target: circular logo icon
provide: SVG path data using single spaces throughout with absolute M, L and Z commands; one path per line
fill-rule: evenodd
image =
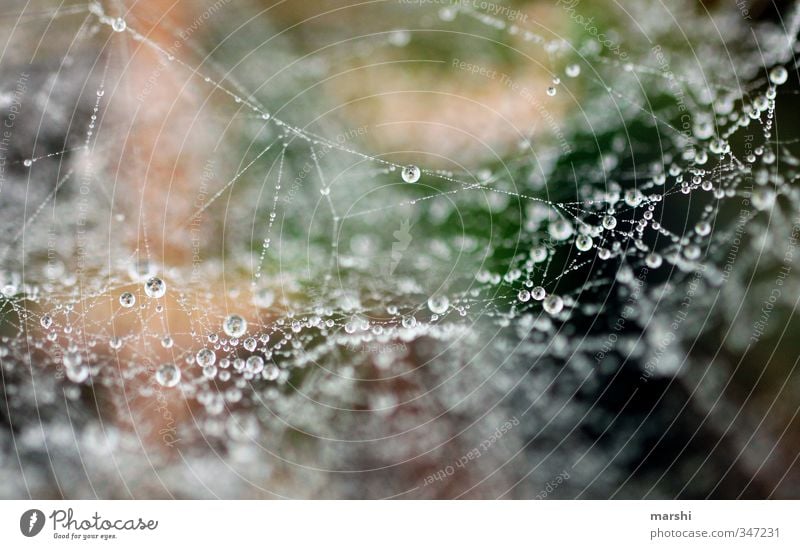
M 30 509 L 23 513 L 20 519 L 20 530 L 23 535 L 27 537 L 33 537 L 40 533 L 44 526 L 45 522 L 45 515 L 41 510 L 35 509 Z

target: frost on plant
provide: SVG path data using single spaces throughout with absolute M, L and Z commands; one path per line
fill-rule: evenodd
M 800 14 L 795 5 L 756 4 L 745 15 L 735 3 L 528 2 L 482 10 L 468 3 L 389 2 L 372 5 L 249 2 L 233 10 L 226 0 L 176 3 L 44 2 L 35 10 L 18 3 L 2 21 L 0 173 L 1 334 L 0 465 L 3 497 L 703 497 L 786 496 L 797 479 L 795 338 L 798 218 L 797 73 L 794 57 Z

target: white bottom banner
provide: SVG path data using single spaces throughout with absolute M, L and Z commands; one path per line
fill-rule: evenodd
M 754 547 L 800 548 L 799 503 L 791 501 L 554 501 L 548 502 L 506 501 L 2 501 L 0 540 L 3 547 L 90 547 L 139 548 L 150 543 L 162 548 L 172 544 L 196 543 L 201 547 L 231 547 L 230 543 L 255 543 L 260 547 L 353 547 L 407 548 L 411 546 L 490 547 L 505 543 L 532 547 L 589 545 L 593 547 L 637 548 L 700 547 Z

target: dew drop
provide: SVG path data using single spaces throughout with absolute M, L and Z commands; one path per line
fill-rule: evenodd
M 409 329 L 415 327 L 417 323 L 416 318 L 412 316 L 407 316 L 402 319 L 402 326 Z
M 787 81 L 788 77 L 788 73 L 785 67 L 781 66 L 776 66 L 770 71 L 769 76 L 771 83 L 777 86 L 783 84 Z
M 176 386 L 180 382 L 181 376 L 181 372 L 179 368 L 173 364 L 164 364 L 156 371 L 156 381 L 162 386 L 170 388 Z
M 401 176 L 403 180 L 407 183 L 416 183 L 420 179 L 421 173 L 420 169 L 415 165 L 411 165 L 404 167 L 401 171 Z
M 554 295 L 550 295 L 544 300 L 543 305 L 544 310 L 551 315 L 556 315 L 563 310 L 563 300 L 560 296 Z
M 625 192 L 624 200 L 627 205 L 631 207 L 636 207 L 642 202 L 643 198 L 641 191 L 637 189 L 631 189 Z
M 216 361 L 216 356 L 214 352 L 209 349 L 205 348 L 197 352 L 196 357 L 197 364 L 202 367 L 212 366 Z
M 608 230 L 611 230 L 615 228 L 617 224 L 617 221 L 615 217 L 610 215 L 603 216 L 602 223 L 603 227 Z
M 238 338 L 245 334 L 247 327 L 247 321 L 239 315 L 233 314 L 226 317 L 223 322 L 223 330 L 230 338 Z
M 591 249 L 593 244 L 593 241 L 591 237 L 587 235 L 579 235 L 576 239 L 575 243 L 578 250 L 583 251 L 587 251 Z
M 130 292 L 123 292 L 119 298 L 119 302 L 122 307 L 129 308 L 134 306 L 136 300 L 134 295 Z
M 565 240 L 571 237 L 574 231 L 572 224 L 571 224 L 562 217 L 549 225 L 548 230 L 550 235 L 554 240 L 561 241 Z
M 127 27 L 126 21 L 121 17 L 117 17 L 112 22 L 112 29 L 116 32 L 124 32 Z
M 580 75 L 581 69 L 580 65 L 576 64 L 571 64 L 566 67 L 566 75 L 571 78 L 574 78 Z
M 703 236 L 710 234 L 711 230 L 711 224 L 707 221 L 699 221 L 695 226 L 695 231 L 698 235 Z
M 246 366 L 247 371 L 255 375 L 261 373 L 264 368 L 264 361 L 262 357 L 258 355 L 254 355 L 247 358 L 245 368 Z
M 264 366 L 262 374 L 263 379 L 269 381 L 273 381 L 278 378 L 280 373 L 280 369 L 273 363 L 269 363 Z
M 144 287 L 146 295 L 152 298 L 160 298 L 164 296 L 166 292 L 166 286 L 165 282 L 161 279 L 157 277 L 150 277 L 145 283 Z
M 429 298 L 427 302 L 427 306 L 431 312 L 438 315 L 445 313 L 448 309 L 450 304 L 447 296 L 441 295 L 436 295 Z
M 656 269 L 660 267 L 663 262 L 662 258 L 659 254 L 655 253 L 650 253 L 645 257 L 645 262 L 648 267 L 652 269 Z

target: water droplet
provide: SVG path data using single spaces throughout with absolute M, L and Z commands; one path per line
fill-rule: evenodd
M 662 257 L 656 253 L 651 253 L 646 256 L 645 260 L 646 266 L 652 269 L 657 269 L 662 265 L 663 261 Z
M 581 69 L 580 65 L 576 64 L 571 64 L 566 67 L 566 75 L 571 78 L 574 78 L 580 75 Z
M 556 315 L 563 310 L 563 301 L 561 297 L 556 295 L 550 295 L 544 300 L 543 305 L 544 310 L 551 315 Z
M 156 371 L 156 381 L 162 386 L 170 388 L 176 386 L 180 382 L 181 376 L 181 372 L 179 368 L 173 364 L 164 364 Z
M 246 370 L 255 375 L 260 373 L 264 368 L 264 361 L 262 357 L 258 355 L 254 355 L 247 358 L 246 364 Z
M 247 330 L 247 321 L 239 315 L 233 314 L 226 317 L 223 322 L 223 330 L 230 338 L 238 338 L 245 334 Z
M 145 283 L 144 287 L 146 295 L 150 297 L 155 299 L 160 298 L 164 296 L 166 292 L 166 286 L 165 282 L 161 279 L 157 277 L 150 277 Z
M 119 298 L 119 302 L 122 307 L 129 308 L 134 306 L 136 300 L 134 295 L 130 292 L 123 292 Z
M 637 189 L 630 189 L 625 193 L 624 200 L 627 205 L 631 207 L 636 207 L 642 202 L 643 198 L 642 193 Z
M 552 86 L 551 86 L 547 88 L 547 95 L 552 97 L 553 95 L 554 97 L 557 93 L 557 91 L 556 87 Z
M 520 302 L 527 302 L 531 299 L 531 295 L 529 291 L 522 289 L 524 290 L 520 290 L 517 297 Z
M 703 236 L 710 234 L 711 230 L 711 224 L 707 221 L 699 221 L 695 227 L 695 231 L 698 235 Z
M 48 329 L 52 324 L 52 318 L 50 315 L 46 314 L 40 318 L 40 323 L 43 328 Z
M 427 304 L 428 307 L 431 312 L 438 315 L 445 313 L 448 309 L 450 304 L 447 296 L 441 295 L 434 295 L 428 299 Z
M 593 244 L 593 241 L 591 237 L 587 235 L 579 235 L 576 239 L 575 243 L 578 250 L 583 251 L 587 251 L 591 249 Z
M 127 27 L 126 21 L 121 17 L 116 17 L 112 22 L 112 29 L 116 32 L 124 32 Z
M 531 294 L 534 300 L 539 301 L 545 300 L 546 292 L 543 287 L 539 286 L 537 286 L 532 289 Z
M 410 165 L 405 167 L 401 169 L 401 176 L 403 180 L 407 183 L 416 183 L 420 179 L 421 173 L 420 169 L 414 165 Z
M 262 374 L 263 379 L 269 381 L 273 381 L 278 378 L 280 373 L 280 369 L 273 363 L 269 363 L 264 366 Z
M 602 223 L 603 227 L 608 230 L 611 230 L 615 228 L 617 224 L 617 221 L 615 217 L 610 215 L 603 216 Z
M 781 66 L 776 66 L 770 71 L 769 76 L 770 81 L 775 85 L 779 85 L 783 84 L 787 81 L 788 77 L 788 73 L 785 67 Z
M 550 236 L 555 240 L 562 241 L 571 237 L 574 231 L 572 224 L 562 218 L 560 218 L 549 225 L 548 229 Z
M 405 328 L 414 328 L 416 325 L 416 318 L 412 316 L 407 316 L 402 319 L 402 326 Z
M 196 357 L 197 364 L 202 367 L 206 367 L 212 365 L 216 362 L 216 356 L 214 352 L 210 349 L 204 348 L 197 352 Z
M 22 162 L 25 167 L 29 167 L 32 166 L 33 161 L 30 159 L 26 159 Z

